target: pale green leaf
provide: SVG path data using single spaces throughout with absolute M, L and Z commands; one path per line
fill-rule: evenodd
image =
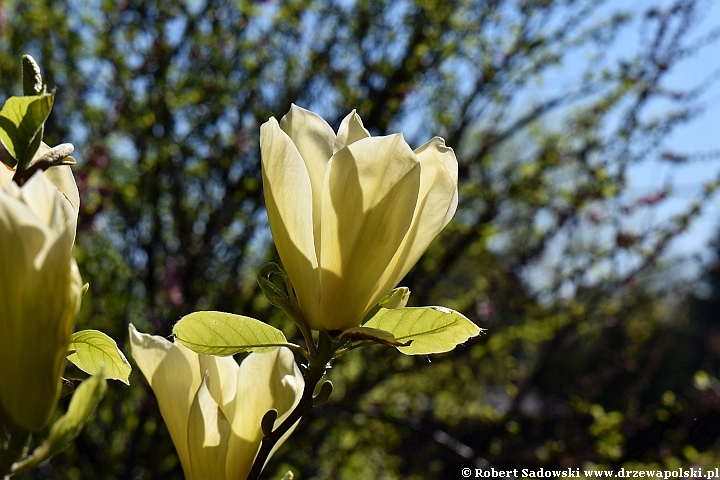
M 209 311 L 193 312 L 182 318 L 173 328 L 173 333 L 177 342 L 198 353 L 222 356 L 228 356 L 241 352 L 252 351 L 256 352 L 269 351 L 282 346 L 297 347 L 288 343 L 283 332 L 261 321 L 248 317 L 221 312 Z
M 406 306 L 409 299 L 410 293 L 409 289 L 406 287 L 399 287 L 394 289 L 381 300 L 378 305 L 383 308 L 390 309 L 404 308 Z
M 73 334 L 68 348 L 71 354 L 66 358 L 82 370 L 92 375 L 98 375 L 104 365 L 105 378 L 119 380 L 129 385 L 129 377 L 131 370 L 130 364 L 114 340 L 102 332 L 95 330 L 83 330 Z
M 24 471 L 34 467 L 66 447 L 80 432 L 102 398 L 106 389 L 106 382 L 101 374 L 85 379 L 75 391 L 70 401 L 67 412 L 52 426 L 48 436 L 43 443 L 38 446 L 30 456 L 18 462 L 13 465 L 13 473 Z
M 392 290 L 381 299 L 378 304 L 371 308 L 369 312 L 365 316 L 363 320 L 363 324 L 376 315 L 381 308 L 391 309 L 404 308 L 409 300 L 410 292 L 407 287 L 399 287 Z
M 386 331 L 393 335 L 397 341 L 402 342 L 413 341 L 409 346 L 396 347 L 404 354 L 413 355 L 439 353 L 450 351 L 458 345 L 479 334 L 482 330 L 460 313 L 443 307 L 422 307 L 420 308 L 381 309 L 364 326 Z
M 0 111 L 0 140 L 10 155 L 17 161 L 29 161 L 35 152 L 29 152 L 28 149 L 48 117 L 52 108 L 54 97 L 54 93 L 33 96 L 15 97 L 9 97 Z
M 369 340 L 374 342 L 392 346 L 406 346 L 410 345 L 411 341 L 404 342 L 400 342 L 395 338 L 393 334 L 388 331 L 362 326 L 360 327 L 355 327 L 344 330 L 339 336 L 337 340 L 342 340 L 344 339 L 354 341 Z

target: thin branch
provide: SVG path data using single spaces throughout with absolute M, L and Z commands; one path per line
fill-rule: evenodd
M 307 413 L 315 406 L 313 394 L 317 385 L 324 375 L 328 367 L 328 363 L 333 356 L 334 349 L 333 341 L 322 331 L 318 341 L 317 356 L 312 358 L 307 367 L 303 367 L 305 384 L 302 396 L 298 404 L 295 408 L 279 427 L 271 432 L 265 432 L 259 451 L 246 480 L 257 480 L 261 473 L 274 447 L 287 432 Z

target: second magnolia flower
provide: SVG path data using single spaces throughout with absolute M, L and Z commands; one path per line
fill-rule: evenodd
M 157 398 L 161 413 L 177 451 L 187 480 L 235 480 L 247 477 L 262 441 L 261 420 L 270 409 L 276 409 L 279 416 L 275 423 L 276 427 L 286 419 L 300 400 L 305 383 L 289 349 L 282 348 L 266 353 L 252 353 L 239 365 L 231 358 L 196 354 L 178 343 L 171 343 L 163 337 L 143 334 L 130 325 L 129 329 L 132 354 Z M 287 439 L 288 432 L 277 445 Z
M 400 134 L 372 138 L 354 110 L 343 120 L 337 133 L 318 115 L 293 105 L 279 123 L 273 117 L 261 127 L 261 148 L 264 191 L 271 231 L 282 262 L 292 281 L 300 307 L 310 327 L 317 330 L 341 330 L 360 325 L 367 312 L 403 278 L 454 214 L 457 206 L 457 161 L 452 148 L 446 147 L 443 138 L 436 137 L 413 152 Z

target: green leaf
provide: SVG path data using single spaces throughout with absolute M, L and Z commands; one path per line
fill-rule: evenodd
M 381 308 L 391 309 L 404 308 L 407 304 L 410 294 L 410 290 L 406 287 L 399 287 L 394 289 L 381 300 L 378 304 Z
M 440 353 L 453 350 L 456 346 L 479 334 L 482 330 L 460 313 L 444 307 L 423 307 L 419 308 L 380 309 L 376 315 L 362 326 L 386 331 L 393 335 L 397 341 L 402 342 L 412 340 L 412 344 L 396 348 L 403 353 L 409 355 Z
M 374 342 L 392 346 L 408 346 L 413 341 L 402 342 L 398 341 L 393 334 L 388 331 L 362 326 L 360 327 L 355 327 L 344 330 L 339 336 L 337 340 L 341 340 L 345 339 L 353 341 L 369 340 Z
M 409 300 L 410 292 L 407 287 L 399 287 L 392 290 L 381 299 L 378 304 L 371 308 L 369 312 L 365 316 L 363 320 L 363 324 L 376 315 L 381 308 L 391 309 L 404 308 Z
M 317 394 L 312 397 L 312 404 L 315 406 L 319 406 L 324 405 L 328 401 L 333 389 L 333 383 L 329 380 L 325 380 L 322 384 Z
M 211 311 L 201 311 L 192 313 L 182 318 L 173 328 L 173 333 L 177 341 L 197 353 L 221 356 L 227 356 L 242 352 L 252 351 L 256 352 L 269 351 L 282 346 L 300 348 L 295 345 L 288 343 L 282 331 L 253 318 L 221 312 Z
M 54 99 L 54 93 L 41 95 L 18 97 L 9 97 L 0 111 L 0 140 L 10 155 L 18 162 L 29 162 L 36 151 L 29 151 L 30 147 L 50 113 Z
M 66 358 L 83 371 L 92 375 L 98 375 L 104 368 L 105 378 L 118 380 L 129 385 L 129 378 L 131 367 L 128 361 L 113 339 L 102 332 L 95 330 L 83 330 L 73 334 L 68 348 L 71 353 Z
M 16 473 L 30 469 L 62 450 L 78 435 L 102 398 L 106 389 L 106 382 L 101 374 L 85 379 L 76 390 L 70 401 L 67 412 L 52 426 L 49 434 L 43 443 L 36 448 L 30 456 L 14 464 L 12 471 Z
M 272 274 L 283 276 L 285 272 L 276 264 L 271 262 L 264 265 L 259 271 L 257 275 L 257 281 L 263 292 L 272 305 L 285 310 L 291 309 L 288 295 L 284 292 L 272 282 L 268 279 Z

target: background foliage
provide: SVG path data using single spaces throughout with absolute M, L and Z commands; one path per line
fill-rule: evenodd
M 320 113 L 334 126 L 354 107 L 374 135 L 403 131 L 413 147 L 439 134 L 456 150 L 460 164 L 460 207 L 454 220 L 403 283 L 412 290 L 411 305 L 441 304 L 460 310 L 488 332 L 450 354 L 411 359 L 381 346 L 359 350 L 339 360 L 331 374 L 337 388 L 328 405 L 315 410 L 269 464 L 268 473 L 291 467 L 301 478 L 456 478 L 461 467 L 536 468 L 720 465 L 720 341 L 717 268 L 708 274 L 710 296 L 692 297 L 676 277 L 676 261 L 663 256 L 671 240 L 686 229 L 718 187 L 718 179 L 710 179 L 703 194 L 678 215 L 653 224 L 636 220 L 669 199 L 670 189 L 635 199 L 626 190 L 628 168 L 649 157 L 668 163 L 692 161 L 695 157 L 666 151 L 665 138 L 700 112 L 712 77 L 678 90 L 667 87 L 667 77 L 702 48 L 717 48 L 718 27 L 696 34 L 710 1 L 680 0 L 623 12 L 597 0 L 390 0 L 251 2 L 216 0 L 158 1 L 31 0 L 0 5 L 0 93 L 19 94 L 19 57 L 28 52 L 37 58 L 48 86 L 58 88 L 54 111 L 45 127 L 47 143 L 74 142 L 79 163 L 75 170 L 82 198 L 77 254 L 84 280 L 90 283 L 78 327 L 102 329 L 125 346 L 129 321 L 142 330 L 166 336 L 180 316 L 201 309 L 223 310 L 264 319 L 294 337 L 294 326 L 265 300 L 253 278 L 260 265 L 276 258 L 263 209 L 258 146 L 259 125 L 272 115 L 283 116 L 292 102 Z M 150 389 L 136 372 L 130 388 L 112 383 L 95 419 L 71 448 L 33 474 L 33 478 L 182 478 L 182 472 Z

